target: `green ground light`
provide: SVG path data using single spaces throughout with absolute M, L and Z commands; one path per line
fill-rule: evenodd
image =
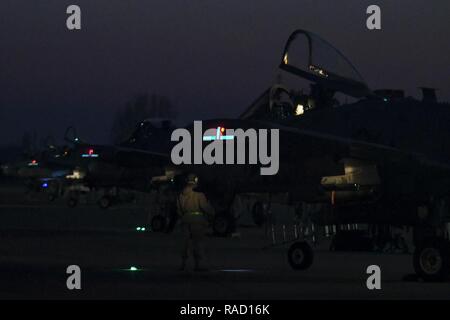
M 129 266 L 131 267 L 120 269 L 115 269 L 115 271 L 126 272 L 133 272 L 131 273 L 146 271 L 146 269 L 140 268 L 136 266 Z

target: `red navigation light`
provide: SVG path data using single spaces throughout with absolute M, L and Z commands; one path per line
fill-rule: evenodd
M 33 159 L 31 162 L 32 164 L 36 164 L 37 162 L 38 161 Z
M 95 154 L 94 153 L 94 148 L 93 150 L 92 148 L 88 150 L 88 154 L 91 155 Z

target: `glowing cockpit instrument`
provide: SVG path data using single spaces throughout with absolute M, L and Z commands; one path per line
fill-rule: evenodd
M 96 153 L 95 153 L 94 149 L 91 148 L 87 150 L 87 153 L 82 154 L 82 157 L 85 158 L 97 158 L 99 155 Z
M 220 127 L 219 125 L 216 130 L 216 135 L 214 136 L 203 136 L 203 141 L 207 141 L 222 140 L 232 140 L 234 139 L 234 135 L 224 135 L 225 131 L 226 131 L 224 127 Z

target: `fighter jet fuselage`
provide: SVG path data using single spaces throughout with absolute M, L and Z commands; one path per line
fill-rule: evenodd
M 450 120 L 450 104 L 440 103 L 427 103 L 410 98 L 391 101 L 375 100 L 362 100 L 353 104 L 343 105 L 335 108 L 331 108 L 314 110 L 294 119 L 287 120 L 286 123 L 301 129 L 314 131 L 345 138 L 373 143 L 395 148 L 408 152 L 426 155 L 434 160 L 450 163 L 450 128 L 448 124 Z
M 294 94 L 299 90 L 288 90 L 277 84 L 258 98 L 238 119 L 216 119 L 202 122 L 204 129 L 219 128 L 230 128 L 279 129 L 279 172 L 272 176 L 260 176 L 258 165 L 191 165 L 186 167 L 186 171 L 193 171 L 199 174 L 204 185 L 203 189 L 217 199 L 232 198 L 237 193 L 288 193 L 292 202 L 320 202 L 334 205 L 353 201 L 361 206 L 368 202 L 373 209 L 372 220 L 395 221 L 405 224 L 413 224 L 417 221 L 416 208 L 430 204 L 430 199 L 442 199 L 450 195 L 450 151 L 447 147 L 450 136 L 450 129 L 447 124 L 450 119 L 450 105 L 433 101 L 421 101 L 411 98 L 404 98 L 399 92 L 383 90 L 378 92 L 372 92 L 352 65 L 341 53 L 315 35 L 299 29 L 291 35 L 283 53 L 280 68 L 314 83 L 310 94 Z M 337 91 L 361 99 L 354 103 L 340 105 L 333 96 Z M 300 60 L 295 50 L 299 40 L 303 40 L 303 50 L 298 51 L 307 54 L 306 58 Z M 369 220 L 362 212 L 357 218 L 363 221 Z M 287 99 L 281 100 L 281 93 L 287 95 Z M 316 47 L 315 42 L 326 43 Z M 385 209 L 379 211 L 378 204 Z

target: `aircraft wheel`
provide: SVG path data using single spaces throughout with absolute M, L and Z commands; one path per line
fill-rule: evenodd
M 110 207 L 111 203 L 111 199 L 108 197 L 104 196 L 101 198 L 100 199 L 98 203 L 100 207 L 100 208 L 104 209 L 108 209 L 106 208 Z
M 222 237 L 226 236 L 231 232 L 232 228 L 232 223 L 231 218 L 227 216 L 222 214 L 223 215 L 218 215 L 214 218 L 213 225 L 213 229 L 215 234 Z
M 450 276 L 450 243 L 444 239 L 434 238 L 430 239 L 427 239 L 417 246 L 415 250 L 413 260 L 415 272 L 426 281 L 444 281 Z
M 78 203 L 78 199 L 72 197 L 68 199 L 67 202 L 68 207 L 72 208 L 76 207 Z
M 308 243 L 304 241 L 300 241 L 292 244 L 288 251 L 288 260 L 291 267 L 296 270 L 305 270 L 309 268 L 313 263 L 314 255 L 313 251 L 311 247 Z
M 163 232 L 165 228 L 166 224 L 166 219 L 161 215 L 155 215 L 151 220 L 151 225 L 152 231 L 157 232 Z

